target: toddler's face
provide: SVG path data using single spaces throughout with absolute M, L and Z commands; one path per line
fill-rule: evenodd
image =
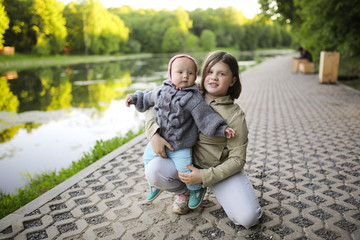
M 176 60 L 172 63 L 171 70 L 171 75 L 172 83 L 176 85 L 177 87 L 182 88 L 190 87 L 190 86 L 194 85 L 196 78 L 196 73 L 195 71 L 196 67 L 194 62 L 190 59 L 185 57 L 181 57 L 181 58 L 174 59 Z

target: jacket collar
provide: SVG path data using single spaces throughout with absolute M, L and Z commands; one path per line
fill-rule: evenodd
M 223 96 L 215 99 L 210 100 L 206 100 L 206 102 L 210 105 L 227 105 L 235 103 L 233 102 L 235 101 L 230 98 L 230 95 L 225 95 L 227 96 Z
M 174 89 L 188 91 L 197 91 L 199 90 L 196 83 L 193 85 L 189 87 L 183 88 L 180 89 L 176 88 L 177 87 L 173 85 L 170 79 L 166 80 L 162 83 L 165 85 L 168 85 L 174 88 Z

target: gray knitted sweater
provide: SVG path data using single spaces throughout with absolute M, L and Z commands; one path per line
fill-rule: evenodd
M 211 107 L 207 105 L 196 84 L 190 87 L 184 88 L 180 90 L 171 85 L 171 81 L 166 79 L 163 84 L 152 91 L 137 91 L 129 96 L 132 100 L 130 104 L 134 104 L 137 110 L 143 113 L 151 107 L 153 108 L 155 119 L 160 128 L 160 135 L 170 143 L 174 150 L 178 150 L 189 147 L 192 147 L 198 139 L 198 130 L 208 137 L 225 136 L 225 130 L 227 126 L 225 122 Z

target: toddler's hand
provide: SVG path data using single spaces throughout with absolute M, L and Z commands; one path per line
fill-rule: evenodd
M 235 130 L 231 129 L 233 128 L 227 127 L 225 130 L 225 134 L 226 138 L 229 138 L 227 139 L 232 138 L 235 136 Z
M 128 95 L 125 100 L 125 105 L 128 107 L 130 107 L 130 104 L 132 100 Z

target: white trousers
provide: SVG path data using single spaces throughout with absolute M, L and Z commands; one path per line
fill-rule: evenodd
M 241 225 L 247 228 L 249 228 L 257 223 L 263 212 L 260 206 L 251 183 L 243 170 L 241 172 L 230 177 L 218 183 L 209 186 L 210 190 L 212 191 L 229 218 L 237 225 Z M 153 185 L 163 190 L 177 194 L 184 193 L 187 189 L 185 184 L 179 179 L 175 165 L 170 159 L 164 158 L 155 158 L 146 165 L 145 170 L 145 174 L 148 181 Z

